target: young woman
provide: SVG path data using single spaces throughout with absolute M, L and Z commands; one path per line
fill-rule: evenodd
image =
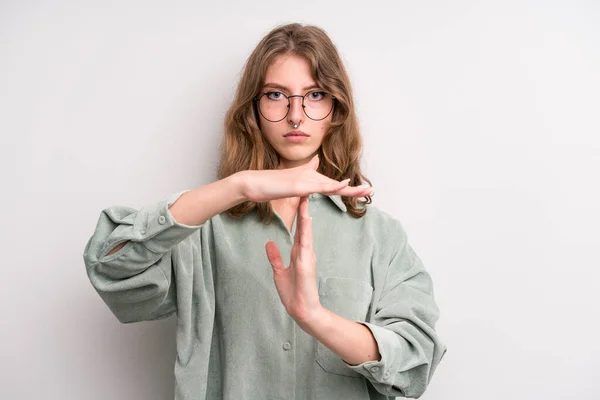
M 336 49 L 324 31 L 317 27 L 292 24 L 275 28 L 258 45 L 246 63 L 235 97 L 226 117 L 217 182 L 192 190 L 184 190 L 138 210 L 117 205 L 103 210 L 94 233 L 85 248 L 84 258 L 90 281 L 116 317 L 123 323 L 177 316 L 176 399 L 384 399 L 396 396 L 419 397 L 425 390 L 446 350 L 434 329 L 439 316 L 430 276 L 409 244 L 401 223 L 371 204 L 372 188 L 360 170 L 361 141 L 348 76 Z

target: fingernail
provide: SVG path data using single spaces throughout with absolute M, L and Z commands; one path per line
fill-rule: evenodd
M 348 179 L 344 179 L 343 181 L 340 182 L 344 183 L 348 183 L 349 182 L 351 178 L 346 178 Z

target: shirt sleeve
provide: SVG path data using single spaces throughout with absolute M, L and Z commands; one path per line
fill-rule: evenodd
M 435 332 L 435 325 L 439 317 L 439 310 L 434 299 L 432 280 L 430 275 L 425 269 L 421 261 L 407 242 L 405 233 L 402 229 L 400 244 L 394 253 L 388 266 L 382 293 L 375 305 L 374 317 L 369 322 L 360 322 L 371 331 L 376 341 L 381 358 L 377 361 L 368 361 L 358 365 L 345 364 L 350 368 L 366 377 L 380 393 L 390 396 L 397 396 L 419 398 L 425 391 L 437 366 L 446 352 L 446 347 Z
M 176 312 L 176 290 L 173 275 L 173 271 L 180 255 L 174 256 L 173 249 L 204 225 L 190 226 L 178 223 L 173 217 L 168 207 L 189 190 L 185 190 L 137 210 L 123 206 L 114 206 L 104 209 L 101 213 L 94 232 L 85 247 L 83 257 L 89 279 L 100 296 L 120 322 L 126 323 L 164 318 Z M 107 255 L 115 246 L 128 241 L 126 245 L 113 254 Z

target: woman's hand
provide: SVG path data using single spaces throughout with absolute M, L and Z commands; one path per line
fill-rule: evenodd
M 298 324 L 302 328 L 308 327 L 313 320 L 317 317 L 322 310 L 316 282 L 316 259 L 313 248 L 312 219 L 309 214 L 308 203 L 308 196 L 301 197 L 296 218 L 296 230 L 294 243 L 291 251 L 290 266 L 286 269 L 277 246 L 273 241 L 268 241 L 265 246 L 267 256 L 273 268 L 274 280 L 280 298 L 287 312 Z
M 264 202 L 282 198 L 307 196 L 312 193 L 321 193 L 327 195 L 338 195 L 356 197 L 363 197 L 372 193 L 372 188 L 368 186 L 348 186 L 349 179 L 342 181 L 332 179 L 318 172 L 319 159 L 317 154 L 309 163 L 294 168 L 271 170 L 247 170 L 239 173 L 242 181 L 242 192 L 248 200 L 256 202 Z

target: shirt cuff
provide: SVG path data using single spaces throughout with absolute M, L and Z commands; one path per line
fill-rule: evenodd
M 169 250 L 175 245 L 187 237 L 202 225 L 193 226 L 182 224 L 176 221 L 170 211 L 169 206 L 173 204 L 178 198 L 190 190 L 185 190 L 178 193 L 174 194 L 159 202 L 149 206 L 138 217 L 140 221 L 139 227 L 142 240 L 147 248 L 152 252 L 162 254 Z M 138 222 L 136 217 L 135 227 Z
M 401 351 L 398 347 L 397 333 L 385 328 L 366 322 L 356 321 L 370 329 L 377 343 L 379 353 L 382 358 L 378 361 L 367 361 L 358 365 L 351 365 L 345 362 L 348 367 L 364 376 L 372 382 L 386 385 L 390 385 L 394 384 L 394 379 L 397 371 L 392 371 L 392 360 L 396 359 L 396 352 Z
M 140 242 L 151 252 L 157 254 L 164 254 L 175 246 L 189 236 L 203 224 L 194 226 L 182 224 L 176 221 L 170 211 L 169 206 L 174 203 L 182 195 L 191 190 L 187 189 L 171 195 L 159 201 L 141 208 L 138 212 L 133 213 L 121 220 L 121 224 L 116 228 L 105 243 L 102 253 L 106 262 L 114 257 L 120 256 L 118 252 L 107 256 L 105 254 L 118 244 L 124 241 L 129 240 L 133 242 Z

